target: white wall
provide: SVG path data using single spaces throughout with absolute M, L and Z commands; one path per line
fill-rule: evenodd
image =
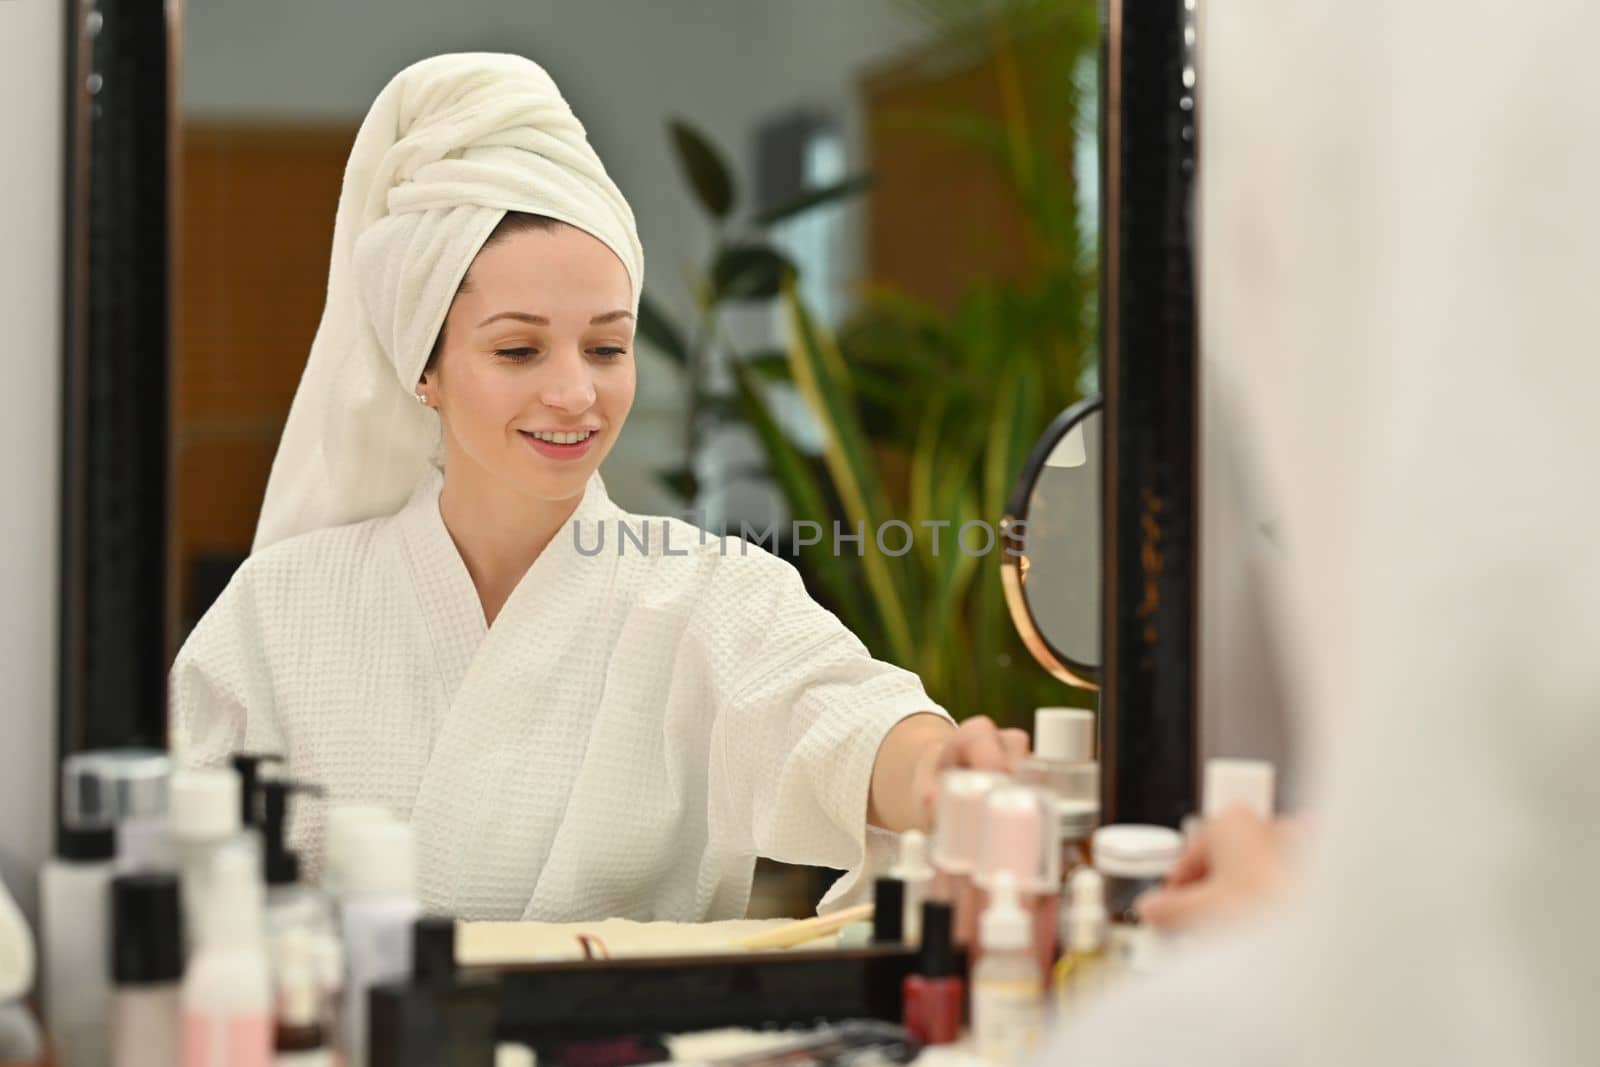
M 63 0 L 0 3 L 0 190 L 0 354 L 0 378 L 5 384 L 0 436 L 0 564 L 0 876 L 32 920 L 36 920 L 36 870 L 50 848 L 55 710 L 60 355 L 60 297 L 63 149 Z
M 742 175 L 752 170 L 752 134 L 758 122 L 794 105 L 810 105 L 839 115 L 858 169 L 860 114 L 854 92 L 857 74 L 875 61 L 921 41 L 927 33 L 895 0 L 462 0 L 447 5 L 431 0 L 190 0 L 186 11 L 181 101 L 186 117 L 358 121 L 386 81 L 407 64 L 428 55 L 453 51 L 512 51 L 543 64 L 560 85 L 636 215 L 645 251 L 647 288 L 680 314 L 689 310 L 684 268 L 701 263 L 710 244 L 703 223 L 672 158 L 663 123 L 671 115 L 688 117 L 723 146 Z M 672 503 L 651 483 L 649 470 L 682 462 L 682 389 L 671 369 L 642 354 L 639 397 L 629 425 L 606 468 L 608 485 L 619 503 L 638 511 L 665 510 Z

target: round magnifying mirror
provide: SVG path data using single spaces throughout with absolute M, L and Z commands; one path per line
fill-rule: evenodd
M 1102 399 L 1094 395 L 1074 405 L 1057 417 L 1034 447 L 1015 486 L 1002 525 L 1006 538 L 1002 577 L 1011 616 L 1030 652 L 1052 675 L 1071 685 L 1097 689 L 1101 656 L 1102 532 Z

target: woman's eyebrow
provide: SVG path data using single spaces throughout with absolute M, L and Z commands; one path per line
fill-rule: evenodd
M 536 325 L 546 326 L 550 325 L 549 319 L 543 316 L 517 311 L 503 311 L 491 315 L 477 324 L 478 329 L 499 319 L 510 318 Z
M 478 329 L 499 319 L 509 318 L 540 326 L 550 326 L 550 320 L 545 316 L 519 311 L 502 311 L 488 317 L 476 325 Z M 590 325 L 600 325 L 624 319 L 634 319 L 633 313 L 626 310 L 615 310 L 597 315 L 590 320 Z

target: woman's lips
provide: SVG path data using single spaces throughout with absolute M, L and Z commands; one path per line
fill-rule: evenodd
M 536 453 L 547 458 L 558 460 L 574 460 L 583 457 L 591 448 L 599 435 L 598 431 L 592 432 L 581 441 L 571 444 L 557 444 L 537 438 L 533 434 L 523 431 L 519 431 L 523 439 Z

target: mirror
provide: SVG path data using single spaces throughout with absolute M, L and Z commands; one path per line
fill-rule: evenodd
M 1096 690 L 1101 660 L 1102 552 L 1102 400 L 1094 395 L 1072 406 L 1054 420 L 1032 450 L 1014 487 L 1003 524 L 1009 546 L 1002 565 L 1004 588 L 1012 619 L 1029 651 L 1054 676 L 1069 684 Z
M 249 555 L 267 479 L 326 307 L 335 211 L 355 134 L 388 79 L 425 55 L 482 50 L 520 54 L 548 69 L 634 214 L 646 262 L 635 351 L 636 387 L 626 425 L 602 468 L 609 497 L 630 515 L 675 517 L 788 557 L 811 594 L 879 657 L 917 672 L 936 704 L 1022 726 L 1033 708 L 1059 701 L 1058 682 L 1031 667 L 1008 621 L 994 556 L 1010 481 L 1050 416 L 1098 387 L 1100 17 L 1090 0 L 1029 0 L 980 6 L 936 0 L 710 0 L 711 19 L 684 19 L 685 3 L 537 4 L 509 15 L 503 3 L 464 3 L 448 17 L 392 18 L 381 0 L 350 0 L 336 17 L 262 21 L 252 4 L 192 5 L 183 13 L 179 231 L 184 267 L 177 280 L 170 532 L 180 641 L 188 637 Z M 824 886 L 811 868 L 759 871 L 746 916 L 808 914 Z M 808 540 L 810 527 L 848 533 L 862 523 L 864 541 Z M 990 149 L 1025 145 L 1026 168 Z M 379 43 L 365 30 L 377 20 L 390 27 Z M 613 40 L 600 64 L 592 42 Z

